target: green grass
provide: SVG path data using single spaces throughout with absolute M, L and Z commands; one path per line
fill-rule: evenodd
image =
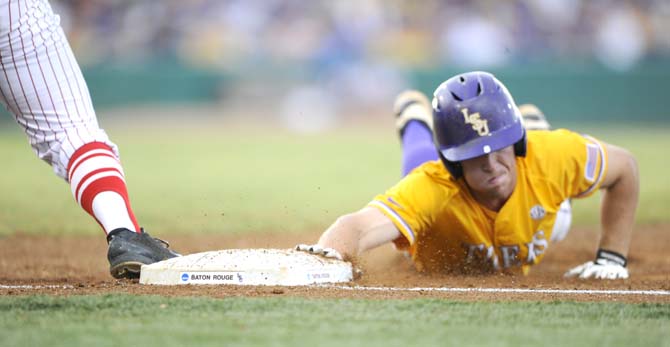
M 343 129 L 312 136 L 290 134 L 285 131 L 257 126 L 230 127 L 205 123 L 201 128 L 167 126 L 130 128 L 130 124 L 112 123 L 107 129 L 116 143 L 120 146 L 133 206 L 142 225 L 158 233 L 242 233 L 264 231 L 292 232 L 324 229 L 338 216 L 362 207 L 376 194 L 382 192 L 398 180 L 400 168 L 400 146 L 392 129 Z M 0 157 L 4 161 L 0 174 L 0 235 L 20 231 L 32 233 L 99 233 L 98 225 L 74 203 L 68 185 L 54 175 L 49 167 L 36 158 L 17 126 L 5 123 L 0 130 Z M 589 133 L 606 141 L 628 148 L 637 156 L 641 171 L 641 195 L 637 223 L 666 223 L 670 221 L 667 210 L 670 200 L 670 183 L 663 154 L 670 146 L 669 125 L 586 129 Z M 575 224 L 595 225 L 599 222 L 598 197 L 575 202 L 574 217 Z
M 147 129 L 131 130 L 110 127 L 108 131 L 120 148 L 133 207 L 142 225 L 161 234 L 174 232 L 185 233 L 273 231 L 285 232 L 304 231 L 309 228 L 323 228 L 341 214 L 363 207 L 377 192 L 381 192 L 399 177 L 399 144 L 395 137 L 367 131 L 336 132 L 318 136 L 299 136 L 280 131 L 253 129 L 249 126 L 243 130 L 219 129 L 165 129 L 148 133 Z M 0 203 L 0 234 L 19 230 L 35 233 L 98 233 L 98 225 L 74 203 L 68 185 L 51 173 L 51 168 L 37 159 L 19 131 L 0 131 L 0 158 L 6 158 L 5 169 L 0 172 L 0 190 L 4 195 Z
M 558 302 L 468 303 L 429 299 L 401 300 L 309 300 L 297 298 L 230 298 L 226 299 L 135 297 L 120 295 L 103 296 L 43 297 L 0 297 L 0 345 L 5 346 L 239 346 L 472 346 L 670 346 L 670 305 L 658 304 L 584 303 Z
M 627 149 L 636 157 L 640 172 L 640 196 L 636 218 L 637 224 L 645 224 L 666 223 L 670 222 L 670 216 L 667 212 L 670 205 L 670 179 L 667 174 L 668 162 L 667 149 L 670 149 L 670 123 L 638 126 L 632 124 L 628 126 L 620 125 L 616 127 L 597 125 L 578 126 L 574 129 L 593 136 L 601 140 Z M 599 193 L 589 198 L 575 201 L 575 207 L 572 212 L 576 224 L 582 224 L 595 225 L 599 223 L 599 208 L 600 204 Z

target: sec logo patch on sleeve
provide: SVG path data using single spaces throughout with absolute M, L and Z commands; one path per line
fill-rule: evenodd
M 587 144 L 587 158 L 585 168 L 585 178 L 590 182 L 594 182 L 595 178 L 597 163 L 599 155 L 599 149 L 597 145 L 593 144 Z

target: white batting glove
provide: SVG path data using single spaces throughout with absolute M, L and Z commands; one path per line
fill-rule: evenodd
M 630 276 L 626 267 L 627 261 L 625 257 L 615 252 L 599 249 L 595 261 L 590 261 L 574 268 L 565 273 L 564 277 L 578 277 L 581 279 L 587 279 L 591 278 L 600 279 L 626 279 Z
M 295 247 L 296 250 L 305 252 L 316 255 L 322 256 L 326 258 L 339 260 L 342 261 L 343 259 L 342 255 L 336 250 L 332 248 L 324 248 L 320 246 L 315 244 L 315 245 L 300 244 Z

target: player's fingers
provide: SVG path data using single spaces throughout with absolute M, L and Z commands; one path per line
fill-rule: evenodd
M 298 244 L 295 248 L 296 250 L 301 251 L 307 252 L 312 254 L 319 255 L 329 258 L 340 260 L 344 260 L 343 259 L 342 255 L 336 250 L 332 248 L 323 248 L 317 244 L 313 245 L 302 244 Z
M 597 266 L 597 267 L 598 268 L 594 269 L 592 277 L 596 279 L 607 279 L 609 274 L 609 272 L 601 266 Z
M 611 269 L 610 273 L 607 278 L 610 279 L 627 279 L 628 277 L 628 271 L 627 269 L 623 267 L 618 266 Z
M 323 254 L 323 249 L 321 246 L 317 245 L 312 245 L 309 247 L 309 251 L 310 253 L 319 254 Z
M 577 273 L 575 273 L 575 269 L 573 268 L 564 273 L 564 277 L 567 278 L 571 278 L 577 275 Z
M 363 275 L 363 270 L 359 268 L 355 267 L 354 266 L 353 273 L 353 278 L 356 279 L 360 279 Z
M 593 277 L 597 277 L 599 274 L 600 266 L 596 265 L 595 265 L 591 263 L 591 266 L 586 267 L 582 272 L 579 278 L 584 279 L 592 278 Z
M 567 271 L 564 275 L 566 277 L 573 277 L 581 273 L 582 269 L 582 266 L 578 266 Z
M 296 245 L 295 249 L 299 251 L 309 251 L 310 246 L 306 244 L 299 244 L 297 245 Z
M 621 279 L 628 279 L 629 275 L 628 270 L 624 269 L 625 271 L 622 272 L 619 277 Z
M 586 268 L 591 265 L 592 265 L 592 262 L 587 262 L 587 263 L 580 265 L 569 270 L 564 274 L 564 277 L 574 277 L 580 275 L 581 275 L 585 268 Z
M 336 250 L 332 248 L 326 248 L 322 250 L 325 257 L 332 258 L 339 260 L 343 260 L 343 258 L 341 254 Z

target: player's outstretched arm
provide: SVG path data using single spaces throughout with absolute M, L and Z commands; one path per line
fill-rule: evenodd
M 607 174 L 601 188 L 603 192 L 601 211 L 601 233 L 600 248 L 617 252 L 625 257 L 627 255 L 632 235 L 636 208 L 638 203 L 639 189 L 639 172 L 637 163 L 633 155 L 624 149 L 613 145 L 606 145 L 609 161 Z
M 321 236 L 317 245 L 310 246 L 304 245 L 299 245 L 297 249 L 336 258 L 342 258 L 345 260 L 351 260 L 363 252 L 394 240 L 401 235 L 390 219 L 376 209 L 371 207 L 365 207 L 359 211 L 339 217 Z M 332 252 L 334 249 L 336 253 Z
M 628 278 L 628 272 L 626 268 L 628 251 L 632 235 L 636 208 L 638 203 L 639 189 L 639 173 L 637 163 L 633 155 L 624 149 L 613 145 L 605 144 L 608 155 L 608 170 L 601 186 L 603 193 L 601 208 L 601 235 L 598 252 L 595 261 L 586 263 L 567 272 L 566 277 L 578 276 L 582 278 L 603 278 L 607 279 Z

